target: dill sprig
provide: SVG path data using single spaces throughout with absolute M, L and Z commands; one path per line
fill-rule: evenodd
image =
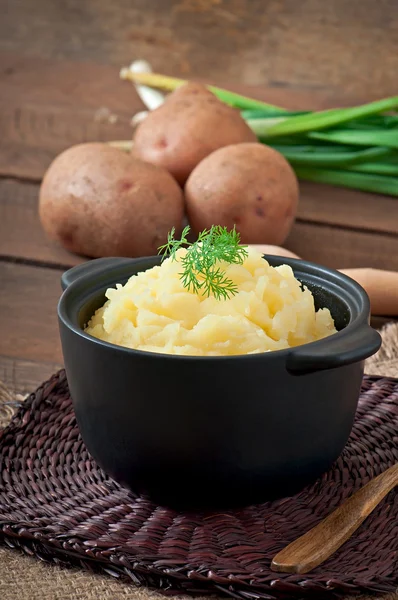
M 171 260 L 176 260 L 176 254 L 179 249 L 184 247 L 188 250 L 185 255 L 181 257 L 182 270 L 180 277 L 184 287 L 195 293 L 202 293 L 207 296 L 213 295 L 218 300 L 230 298 L 238 292 L 238 287 L 232 280 L 228 278 L 220 263 L 225 262 L 231 264 L 242 264 L 248 254 L 247 247 L 240 245 L 240 234 L 234 229 L 229 231 L 226 227 L 216 225 L 201 232 L 195 242 L 188 242 L 188 235 L 191 227 L 187 226 L 182 231 L 181 239 L 176 240 L 174 227 L 168 235 L 167 243 L 159 248 L 159 253 L 170 256 Z

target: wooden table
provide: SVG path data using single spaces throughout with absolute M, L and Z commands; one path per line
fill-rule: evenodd
M 392 1 L 358 0 L 348 3 L 343 0 L 332 2 L 287 0 L 283 2 L 202 0 L 113 2 L 88 0 L 49 3 L 45 0 L 14 0 L 3 10 L 0 25 L 0 377 L 13 391 L 29 392 L 62 363 L 56 316 L 61 271 L 83 260 L 46 240 L 37 217 L 38 190 L 43 173 L 55 155 L 70 145 L 83 141 L 121 139 L 131 137 L 130 117 L 142 107 L 131 86 L 118 80 L 119 67 L 140 56 L 150 59 L 159 71 L 216 81 L 221 85 L 240 80 L 249 94 L 293 108 L 320 108 L 354 103 L 396 93 L 396 74 L 398 70 L 398 5 Z M 318 185 L 302 184 L 299 216 L 288 242 L 288 247 L 303 257 L 335 267 L 371 266 L 398 270 L 398 203 L 397 199 Z M 117 118 L 103 119 L 106 112 Z

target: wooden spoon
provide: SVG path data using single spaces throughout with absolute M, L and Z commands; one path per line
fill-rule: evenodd
M 350 537 L 380 502 L 398 483 L 398 463 L 397 463 L 375 478 L 354 494 L 338 508 L 311 530 L 290 544 L 275 556 L 271 564 L 271 569 L 278 572 L 295 573 L 307 573 L 328 559 L 341 545 L 347 541 Z

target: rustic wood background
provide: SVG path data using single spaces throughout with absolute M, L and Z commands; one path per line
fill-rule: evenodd
M 28 392 L 62 363 L 55 310 L 60 291 L 59 280 L 62 270 L 83 260 L 50 243 L 42 233 L 37 215 L 37 198 L 41 177 L 54 156 L 66 147 L 82 141 L 130 138 L 130 117 L 142 107 L 131 86 L 118 80 L 119 68 L 137 58 L 146 58 L 159 72 L 214 82 L 292 108 L 319 108 L 348 105 L 397 94 L 398 52 L 398 0 L 124 0 L 0 0 L 0 376 L 15 392 Z M 303 257 L 336 267 L 371 266 L 398 270 L 398 199 L 303 183 L 299 216 L 287 245 Z M 117 117 L 115 124 L 101 118 L 104 108 Z

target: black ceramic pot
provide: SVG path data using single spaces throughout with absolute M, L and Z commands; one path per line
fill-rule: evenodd
M 132 350 L 106 343 L 84 333 L 83 328 L 96 309 L 103 305 L 106 288 L 124 282 L 133 274 L 159 264 L 159 257 L 136 259 L 111 258 L 94 260 L 67 271 L 62 278 L 63 293 L 58 308 L 61 339 L 67 376 L 78 422 L 84 442 L 92 455 L 109 475 L 135 492 L 148 493 L 156 502 L 181 508 L 224 508 L 272 499 L 290 494 L 312 481 L 328 469 L 344 448 L 352 427 L 361 385 L 364 359 L 375 353 L 380 346 L 380 335 L 369 326 L 369 300 L 364 290 L 353 280 L 335 271 L 300 260 L 266 256 L 271 265 L 290 264 L 297 278 L 313 291 L 317 307 L 330 308 L 339 332 L 325 339 L 295 348 L 259 354 L 228 357 L 197 357 L 175 356 Z

